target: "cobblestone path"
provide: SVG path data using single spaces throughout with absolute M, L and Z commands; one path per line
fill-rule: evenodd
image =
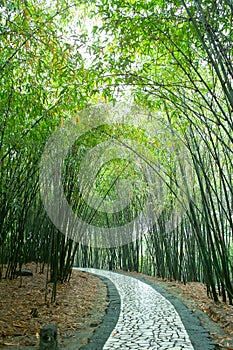
M 104 345 L 103 350 L 110 350 L 117 349 L 122 350 L 131 349 L 144 350 L 148 349 L 153 350 L 194 350 L 188 334 L 183 324 L 179 315 L 172 304 L 162 295 L 149 285 L 133 277 L 109 271 L 103 270 L 84 268 L 80 268 L 80 270 L 92 273 L 110 279 L 116 287 L 119 293 L 121 300 L 121 309 L 118 321 L 110 336 Z

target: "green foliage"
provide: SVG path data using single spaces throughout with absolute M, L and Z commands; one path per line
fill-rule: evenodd
M 126 212 L 120 211 L 114 215 L 91 209 L 82 198 L 76 181 L 79 168 L 87 154 L 100 143 L 113 140 L 122 143 L 126 137 L 149 150 L 145 162 L 156 173 L 158 163 L 162 170 L 161 182 L 166 189 L 163 193 L 163 209 L 155 225 L 144 239 L 108 252 L 94 252 L 95 266 L 102 263 L 107 256 L 111 267 L 119 261 L 119 266 L 128 269 L 145 269 L 164 277 L 187 280 L 203 280 L 212 291 L 214 299 L 218 298 L 215 289 L 216 282 L 221 284 L 223 299 L 232 303 L 233 293 L 231 282 L 232 274 L 232 160 L 233 101 L 232 86 L 232 22 L 233 8 L 230 1 L 190 0 L 135 0 L 53 1 L 49 2 L 45 0 L 13 1 L 8 0 L 0 3 L 0 170 L 0 227 L 1 263 L 9 263 L 8 276 L 12 276 L 18 265 L 28 258 L 49 263 L 56 279 L 64 280 L 68 278 L 78 246 L 56 230 L 46 216 L 39 197 L 38 174 L 38 164 L 46 142 L 55 129 L 87 106 L 101 102 L 132 101 L 151 112 L 144 116 L 143 124 L 153 132 L 153 126 L 167 125 L 167 135 L 149 137 L 141 128 L 128 125 L 112 127 L 106 124 L 83 135 L 73 146 L 66 159 L 63 174 L 63 182 L 66 195 L 76 213 L 96 225 L 107 227 L 111 224 L 120 226 L 139 212 L 148 193 L 147 184 L 139 169 L 113 152 L 114 158 L 105 163 L 98 172 L 94 188 L 86 188 L 88 196 L 93 199 L 95 191 L 102 201 L 114 202 L 118 194 L 117 181 L 130 180 L 133 186 L 134 199 Z M 180 144 L 186 151 L 194 172 L 192 189 L 187 187 L 188 176 L 183 172 L 185 160 L 179 154 Z M 186 212 L 183 222 L 170 232 L 167 227 L 175 217 L 173 213 L 177 200 Z M 92 249 L 81 247 L 79 252 L 85 262 L 92 259 Z M 156 196 L 156 184 L 154 184 L 151 196 Z M 182 176 L 184 186 L 178 185 Z
M 203 277 L 216 300 L 215 284 L 217 280 L 222 286 L 224 300 L 226 300 L 226 291 L 231 304 L 233 293 L 230 281 L 232 275 L 232 266 L 230 262 L 230 247 L 232 243 L 232 159 L 232 109 L 233 105 L 232 94 L 232 20 L 233 8 L 229 1 L 189 1 L 184 0 L 176 1 L 110 1 L 102 1 L 96 0 L 91 8 L 90 15 L 98 18 L 98 26 L 93 27 L 93 36 L 91 48 L 93 69 L 97 71 L 101 79 L 105 95 L 111 98 L 132 99 L 142 106 L 148 107 L 161 115 L 177 132 L 191 157 L 195 174 L 193 192 L 189 194 L 191 201 L 187 213 L 187 220 L 174 240 L 169 236 L 164 235 L 168 211 L 164 213 L 151 235 L 149 251 L 151 255 L 155 254 L 158 269 L 165 275 L 177 275 L 172 267 L 177 265 L 176 255 L 180 260 L 180 276 L 194 269 L 189 254 L 202 261 Z M 175 178 L 175 169 L 171 166 L 169 176 L 171 180 Z M 177 197 L 177 189 L 173 180 L 173 195 Z M 198 252 L 192 249 L 196 241 Z M 167 155 L 161 153 L 165 159 L 169 163 Z M 193 242 L 190 246 L 189 239 Z
M 1 115 L 0 126 L 0 189 L 0 229 L 1 235 L 0 242 L 1 248 L 0 263 L 8 263 L 7 276 L 13 276 L 17 266 L 33 258 L 37 261 L 48 262 L 56 273 L 56 281 L 59 277 L 57 264 L 62 270 L 60 276 L 61 280 L 68 278 L 72 264 L 73 255 L 69 242 L 62 241 L 60 249 L 64 251 L 59 260 L 56 252 L 57 246 L 52 244 L 55 234 L 51 224 L 46 217 L 39 199 L 38 172 L 38 164 L 45 145 L 52 132 L 68 117 L 84 107 L 92 94 L 93 82 L 91 75 L 85 67 L 85 61 L 80 52 L 83 42 L 84 31 L 81 27 L 74 40 L 70 41 L 70 31 L 68 26 L 76 11 L 80 10 L 78 4 L 68 1 L 55 2 L 39 1 L 12 1 L 8 0 L 1 4 L 0 11 L 0 111 Z

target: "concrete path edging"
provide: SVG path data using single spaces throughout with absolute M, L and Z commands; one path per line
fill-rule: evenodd
M 81 347 L 80 350 L 102 350 L 106 342 L 113 330 L 118 320 L 120 312 L 121 300 L 120 296 L 117 289 L 112 281 L 105 277 L 92 273 L 92 274 L 100 279 L 104 282 L 107 287 L 108 293 L 107 291 L 107 295 L 109 302 L 109 304 L 106 310 L 106 314 L 104 315 L 102 323 L 100 323 L 99 327 L 95 330 L 92 336 L 89 340 L 89 343 Z
M 209 331 L 205 329 L 201 326 L 200 321 L 195 314 L 194 314 L 179 300 L 154 282 L 141 277 L 134 276 L 130 276 L 126 274 L 126 276 L 130 277 L 152 287 L 155 292 L 161 294 L 161 298 L 164 298 L 171 303 L 178 314 L 183 324 L 191 342 L 194 350 L 212 350 L 216 348 L 210 336 Z M 78 268 L 84 272 L 90 273 L 101 279 L 107 286 L 110 303 L 103 321 L 96 330 L 91 338 L 89 343 L 81 348 L 83 350 L 101 350 L 104 348 L 108 349 L 109 347 L 105 345 L 110 336 L 117 324 L 121 310 L 121 298 L 113 280 L 112 282 L 108 277 L 108 271 L 103 270 L 103 275 L 105 272 L 105 276 L 101 276 L 101 270 L 93 269 Z M 136 345 L 132 345 L 132 347 L 126 347 L 121 350 L 133 349 L 144 350 Z M 185 349 L 185 345 L 184 347 L 173 347 L 173 349 Z M 109 275 L 111 273 L 122 275 L 116 272 L 109 271 Z M 146 349 L 155 349 L 155 347 L 146 347 Z M 113 348 L 119 349 L 116 342 L 116 347 Z M 160 349 L 159 345 L 156 349 Z M 169 350 L 169 346 L 165 348 Z
M 161 287 L 154 282 L 150 281 L 145 278 L 138 277 L 134 276 L 134 278 L 138 279 L 145 283 L 149 284 L 151 287 L 157 291 L 173 304 L 177 312 L 178 312 L 187 332 L 188 333 L 193 346 L 195 350 L 215 350 L 215 345 L 212 339 L 211 339 L 209 331 L 204 328 L 200 323 L 200 321 L 197 316 L 188 309 L 183 302 L 178 299 Z

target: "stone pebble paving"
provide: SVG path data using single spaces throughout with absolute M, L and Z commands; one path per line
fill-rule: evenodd
M 103 350 L 108 350 L 119 349 L 123 350 L 130 349 L 144 350 L 148 349 L 153 350 L 194 350 L 188 334 L 183 324 L 179 315 L 172 304 L 163 296 L 147 284 L 133 277 L 116 273 L 111 271 L 88 268 L 79 268 L 84 271 L 108 278 L 114 283 L 119 293 L 121 300 L 121 309 L 118 321 L 110 336 L 104 345 Z

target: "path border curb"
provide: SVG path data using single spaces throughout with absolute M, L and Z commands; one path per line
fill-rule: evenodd
M 80 270 L 85 273 L 91 274 L 103 281 L 107 287 L 107 297 L 109 301 L 109 305 L 106 309 L 106 313 L 104 316 L 102 321 L 99 326 L 94 332 L 90 338 L 88 344 L 82 346 L 79 350 L 102 350 L 104 345 L 111 334 L 117 323 L 119 316 L 121 308 L 121 301 L 120 296 L 117 289 L 112 281 L 105 277 L 92 273 L 84 271 Z
M 209 331 L 202 326 L 198 317 L 193 313 L 191 311 L 183 302 L 164 289 L 160 286 L 155 283 L 157 282 L 150 281 L 145 278 L 141 277 L 133 276 L 135 278 L 151 286 L 154 290 L 158 292 L 168 300 L 173 305 L 180 317 L 188 334 L 192 344 L 195 350 L 212 350 L 216 349 L 216 345 L 211 338 Z
M 213 350 L 217 349 L 215 344 L 211 338 L 210 333 L 206 328 L 202 326 L 199 319 L 183 302 L 160 286 L 156 284 L 156 281 L 150 281 L 145 278 L 127 274 L 128 273 L 120 273 L 116 271 L 110 271 L 119 274 L 125 274 L 129 277 L 132 277 L 151 286 L 156 291 L 166 298 L 172 304 L 179 315 L 182 321 L 192 343 L 194 350 Z M 121 302 L 119 293 L 113 282 L 108 278 L 91 272 L 83 271 L 83 272 L 92 274 L 102 280 L 106 284 L 108 291 L 108 298 L 110 302 L 106 310 L 106 313 L 101 324 L 95 331 L 89 340 L 87 345 L 82 346 L 80 350 L 102 350 L 104 345 L 112 332 L 118 320 L 121 307 Z

